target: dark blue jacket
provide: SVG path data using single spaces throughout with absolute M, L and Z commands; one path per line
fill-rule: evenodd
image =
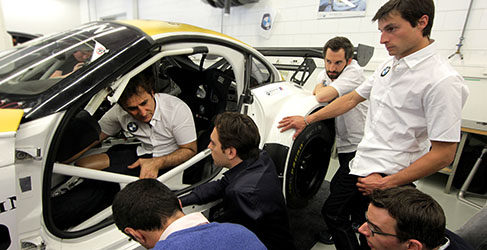
M 181 198 L 182 205 L 203 204 L 223 198 L 222 204 L 223 208 L 215 217 L 215 221 L 241 224 L 256 234 L 263 243 L 270 249 L 294 249 L 293 239 L 290 233 L 287 210 L 281 188 L 281 183 L 278 179 L 274 164 L 265 151 L 262 151 L 257 159 L 253 158 L 244 161 L 225 172 L 222 179 L 204 184 L 194 189 L 192 193 Z

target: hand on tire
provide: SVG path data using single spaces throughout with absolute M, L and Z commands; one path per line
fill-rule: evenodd
M 295 128 L 294 129 L 296 130 L 293 136 L 293 139 L 297 139 L 296 138 L 302 131 L 306 126 L 306 124 L 303 116 L 287 116 L 289 117 L 284 117 L 279 123 L 278 128 L 281 128 L 280 132 L 283 132 L 289 129 Z

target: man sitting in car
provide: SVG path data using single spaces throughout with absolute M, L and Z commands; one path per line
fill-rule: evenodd
M 141 145 L 117 145 L 110 148 L 106 153 L 91 155 L 78 160 L 75 165 L 83 167 L 136 176 L 143 178 L 156 178 L 160 170 L 164 171 L 171 167 L 178 165 L 194 156 L 197 150 L 195 123 L 190 108 L 181 100 L 177 97 L 162 93 L 154 94 L 153 88 L 154 78 L 150 68 L 135 76 L 130 80 L 118 101 L 99 121 L 101 129 L 99 142 L 122 131 L 131 134 L 140 141 Z
M 215 126 L 211 134 L 209 147 L 215 165 L 229 169 L 221 179 L 198 186 L 188 195 L 181 197 L 181 202 L 183 206 L 194 204 L 205 204 L 222 198 L 223 211 L 214 219 L 219 222 L 227 222 L 241 224 L 256 234 L 268 249 L 295 249 L 290 231 L 286 206 L 274 164 L 266 152 L 259 150 L 260 136 L 257 126 L 249 116 L 232 112 L 225 112 L 217 116 L 215 120 Z
M 92 49 L 86 48 L 82 48 L 78 49 L 71 55 L 66 59 L 63 65 L 58 69 L 54 71 L 50 77 L 51 78 L 63 78 L 68 76 L 88 63 L 89 60 L 92 56 Z

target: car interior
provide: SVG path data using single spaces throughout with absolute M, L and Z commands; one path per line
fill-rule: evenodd
M 213 165 L 207 147 L 213 127 L 212 121 L 216 115 L 225 111 L 238 111 L 236 82 L 231 65 L 223 57 L 205 54 L 193 54 L 164 57 L 150 66 L 156 76 L 156 80 L 154 88 L 156 92 L 166 93 L 177 96 L 189 106 L 193 114 L 197 135 L 198 152 L 206 152 L 203 156 L 191 158 L 201 158 L 181 172 L 177 182 L 165 183 L 178 194 L 187 192 L 196 186 L 213 178 L 221 172 L 221 168 Z M 69 158 L 98 139 L 100 128 L 97 121 L 112 106 L 107 97 L 113 94 L 113 90 L 105 90 L 94 96 L 87 106 L 101 96 L 105 96 L 94 112 L 90 113 L 86 107 L 78 111 L 76 115 L 71 119 L 62 133 L 60 146 L 56 155 L 56 161 L 51 181 L 51 212 L 55 226 L 59 229 L 68 232 L 79 231 L 101 223 L 111 222 L 111 211 L 110 206 L 115 195 L 124 184 L 116 181 L 117 174 L 94 170 L 78 168 L 70 165 Z M 82 155 L 100 153 L 106 151 L 110 147 L 117 144 L 139 144 L 137 140 L 124 133 L 120 133 L 116 136 L 110 137 L 97 146 Z M 115 178 L 110 178 L 114 182 L 102 181 L 108 177 L 94 179 L 87 178 L 80 174 L 76 175 L 68 173 L 84 170 L 100 176 L 107 174 Z M 126 183 L 137 179 L 137 177 L 128 176 Z

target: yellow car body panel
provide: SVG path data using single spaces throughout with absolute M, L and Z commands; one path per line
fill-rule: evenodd
M 20 109 L 0 109 L 0 115 L 2 122 L 0 122 L 0 133 L 3 132 L 13 132 L 17 131 L 19 125 L 24 112 Z
M 167 33 L 186 32 L 206 34 L 214 35 L 234 40 L 242 43 L 244 43 L 230 36 L 221 33 L 187 24 L 173 22 L 169 22 L 153 20 L 119 20 L 115 21 L 122 24 L 134 26 L 138 28 L 151 37 L 155 35 Z

